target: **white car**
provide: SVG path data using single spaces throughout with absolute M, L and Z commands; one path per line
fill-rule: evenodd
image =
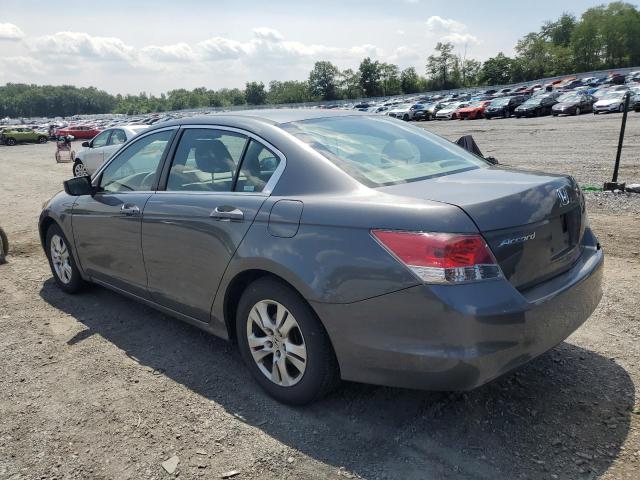
M 436 120 L 451 120 L 455 111 L 460 108 L 463 108 L 469 106 L 470 102 L 454 102 L 456 103 L 449 104 L 445 106 L 437 112 L 435 116 Z
M 103 131 L 91 140 L 82 144 L 85 148 L 76 154 L 73 167 L 73 173 L 75 177 L 91 175 L 126 142 L 148 127 L 147 125 L 127 125 L 110 128 Z
M 406 104 L 401 104 L 394 107 L 390 109 L 386 112 L 386 115 L 396 118 L 405 120 L 409 120 L 411 117 L 411 108 L 413 104 L 409 103 L 404 103 Z
M 609 91 L 601 97 L 598 101 L 594 103 L 593 108 L 593 113 L 595 114 L 609 112 L 623 112 L 624 110 L 626 91 Z

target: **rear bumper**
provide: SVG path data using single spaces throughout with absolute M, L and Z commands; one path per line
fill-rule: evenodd
M 560 343 L 580 326 L 596 308 L 602 296 L 601 284 L 604 259 L 602 251 L 594 247 L 588 247 L 576 265 L 569 271 L 525 292 L 519 292 L 506 280 L 489 281 L 484 283 L 453 286 L 417 286 L 393 293 L 351 304 L 312 304 L 322 320 L 334 345 L 343 379 L 374 384 L 431 390 L 467 390 L 475 388 L 524 364 Z

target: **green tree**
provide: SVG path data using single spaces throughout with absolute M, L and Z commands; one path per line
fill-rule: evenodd
M 332 100 L 338 98 L 338 83 L 339 69 L 329 61 L 319 61 L 315 63 L 309 75 L 308 86 L 310 94 L 323 100 Z
M 461 63 L 461 80 L 462 86 L 472 86 L 477 84 L 480 71 L 482 64 L 480 61 L 473 59 L 464 59 Z
M 409 67 L 405 69 L 400 73 L 401 88 L 403 93 L 407 94 L 416 93 L 420 91 L 420 79 L 414 67 Z
M 373 61 L 367 56 L 360 64 L 359 68 L 360 80 L 360 86 L 365 96 L 369 97 L 380 96 L 382 88 L 381 83 L 381 71 L 379 61 Z
M 339 87 L 342 98 L 353 99 L 358 98 L 363 96 L 363 91 L 361 87 L 360 76 L 359 70 L 355 71 L 351 69 L 347 69 L 339 72 L 338 81 Z
M 303 103 L 311 100 L 311 96 L 307 82 L 293 81 L 286 81 L 282 82 L 278 81 L 271 81 L 269 85 L 269 90 L 267 94 L 267 103 L 272 104 Z
M 265 103 L 267 94 L 266 92 L 264 83 L 260 82 L 246 82 L 245 93 L 246 103 L 253 105 L 261 105 Z
M 481 70 L 480 68 L 479 77 L 480 83 L 488 85 L 499 85 L 508 83 L 510 81 L 511 75 L 512 60 L 501 52 L 494 57 L 487 59 L 483 64 Z
M 565 12 L 560 17 L 557 21 L 554 22 L 548 21 L 544 23 L 540 31 L 541 36 L 556 46 L 568 47 L 570 45 L 573 33 L 577 22 L 575 16 Z
M 427 60 L 426 69 L 427 75 L 432 81 L 435 88 L 442 89 L 454 88 L 458 86 L 453 80 L 453 71 L 456 67 L 458 63 L 458 59 L 454 53 L 454 47 L 452 43 L 446 43 L 438 42 L 435 48 L 436 54 L 430 55 Z

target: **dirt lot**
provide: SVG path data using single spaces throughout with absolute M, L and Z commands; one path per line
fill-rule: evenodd
M 296 409 L 277 404 L 259 390 L 241 364 L 233 346 L 99 287 L 76 296 L 63 295 L 54 285 L 37 237 L 36 222 L 42 202 L 56 192 L 72 168 L 53 163 L 53 144 L 0 147 L 0 222 L 11 238 L 13 254 L 0 273 L 0 479 L 75 479 L 220 478 L 225 472 L 238 471 L 238 479 L 370 478 L 375 479 L 574 479 L 578 478 L 637 479 L 640 466 L 640 413 L 636 390 L 640 385 L 640 327 L 638 320 L 640 268 L 640 199 L 625 196 L 589 195 L 591 222 L 606 251 L 605 297 L 592 318 L 562 345 L 509 376 L 469 393 L 434 393 L 349 384 L 312 407 Z M 600 184 L 610 173 L 620 116 L 584 117 L 429 123 L 420 125 L 454 139 L 465 133 L 474 134 L 483 151 L 512 166 L 573 173 L 582 184 Z M 640 115 L 631 114 L 621 179 L 640 181 Z M 174 455 L 180 459 L 174 475 L 167 474 L 160 464 Z

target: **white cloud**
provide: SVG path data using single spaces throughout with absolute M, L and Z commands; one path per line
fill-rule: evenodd
M 274 29 L 267 27 L 260 27 L 253 29 L 253 33 L 256 38 L 263 40 L 274 42 L 278 42 L 283 40 L 284 38 L 280 32 Z
M 250 44 L 237 41 L 221 37 L 214 37 L 198 43 L 196 47 L 202 56 L 203 60 L 217 61 L 220 60 L 229 60 L 238 59 L 248 54 L 251 47 Z
M 412 66 L 419 61 L 424 53 L 423 50 L 419 50 L 414 47 L 410 46 L 400 46 L 395 49 L 389 57 L 388 60 L 392 63 L 398 64 L 399 67 Z
M 19 40 L 24 37 L 24 33 L 19 27 L 14 24 L 8 23 L 0 23 L 0 40 Z
M 456 20 L 443 18 L 439 16 L 432 16 L 427 19 L 426 24 L 427 31 L 430 36 L 435 37 L 438 41 L 449 42 L 460 45 L 467 44 L 476 45 L 480 43 L 479 39 L 475 36 L 467 32 L 468 28 L 465 24 Z
M 142 54 L 157 62 L 190 62 L 197 61 L 198 57 L 190 45 L 183 42 L 177 44 L 162 46 L 157 46 L 153 45 L 145 47 L 141 50 Z
M 28 40 L 29 48 L 35 53 L 55 56 L 72 57 L 81 57 L 85 59 L 134 62 L 136 54 L 134 48 L 126 44 L 120 39 L 113 37 L 95 37 L 83 32 L 58 32 L 54 34 L 38 37 Z
M 38 75 L 46 71 L 46 65 L 36 58 L 34 58 L 17 55 L 12 57 L 0 57 L 0 66 L 4 67 L 0 71 L 1 72 L 11 73 L 14 76 L 21 74 L 34 75 Z M 0 82 L 4 81 L 0 72 Z

